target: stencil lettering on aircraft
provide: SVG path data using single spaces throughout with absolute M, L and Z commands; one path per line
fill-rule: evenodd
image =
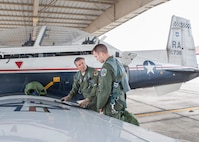
M 181 42 L 179 41 L 172 41 L 172 44 L 170 52 L 171 55 L 182 55 L 182 49 Z

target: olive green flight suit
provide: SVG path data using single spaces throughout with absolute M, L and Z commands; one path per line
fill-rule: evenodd
M 103 113 L 106 115 L 120 119 L 121 115 L 121 113 L 112 113 L 112 110 L 110 102 L 111 102 L 111 96 L 110 98 L 112 91 L 113 87 L 113 83 L 116 79 L 115 72 L 115 70 L 111 64 L 110 66 L 109 60 L 113 60 L 111 62 L 112 64 L 116 64 L 116 62 L 113 62 L 117 59 L 112 59 L 115 57 L 111 56 L 105 61 L 105 62 L 102 67 L 100 74 L 98 87 L 99 87 L 98 93 L 97 96 L 97 109 L 103 109 Z M 120 86 L 120 91 L 119 100 L 117 101 L 115 101 L 114 109 L 119 112 L 124 111 L 126 106 L 125 93 L 121 85 Z M 119 66 L 115 65 L 116 68 Z
M 77 95 L 78 93 L 82 94 L 84 98 L 88 98 L 90 101 L 90 103 L 88 105 L 88 109 L 90 109 L 96 111 L 97 111 L 96 106 L 96 93 L 98 81 L 98 75 L 99 75 L 98 71 L 94 68 L 88 67 L 87 65 L 87 70 L 86 70 L 84 75 L 83 76 L 79 70 L 74 76 L 74 80 L 72 88 L 70 92 L 69 93 L 70 96 L 73 97 Z
M 126 104 L 125 93 L 129 91 L 130 89 L 130 85 L 129 87 L 127 75 L 123 66 L 117 59 L 112 56 L 110 56 L 105 62 L 102 68 L 100 73 L 99 84 L 98 83 L 99 88 L 97 96 L 97 109 L 103 109 L 103 113 L 106 115 L 116 118 L 135 125 L 139 126 L 139 123 L 132 113 L 131 113 L 124 109 L 126 108 Z

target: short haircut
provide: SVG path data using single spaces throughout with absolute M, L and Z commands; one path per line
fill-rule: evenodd
M 98 52 L 108 53 L 108 49 L 107 49 L 106 45 L 102 44 L 98 44 L 93 48 L 92 52 L 93 52 L 100 53 Z
M 81 60 L 85 60 L 86 59 L 82 57 L 77 57 L 74 61 L 74 63 L 75 65 L 77 61 Z

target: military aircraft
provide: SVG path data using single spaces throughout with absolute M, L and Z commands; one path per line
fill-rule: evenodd
M 35 27 L 25 27 L 13 30 L 0 31 L 0 36 L 0 94 L 4 94 L 16 92 L 23 92 L 26 84 L 33 81 L 37 81 L 44 85 L 49 94 L 58 94 L 54 97 L 60 98 L 67 94 L 70 90 L 73 82 L 73 75 L 78 71 L 74 64 L 74 58 L 81 56 L 85 58 L 87 64 L 100 70 L 102 64 L 97 61 L 92 54 L 92 50 L 95 45 L 99 43 L 106 44 L 110 53 L 121 61 L 125 67 L 129 78 L 129 82 L 131 89 L 149 87 L 155 87 L 158 93 L 162 94 L 179 89 L 182 83 L 197 77 L 199 76 L 198 64 L 197 64 L 195 47 L 192 35 L 190 21 L 181 17 L 173 16 L 171 22 L 170 30 L 166 50 L 134 51 L 126 51 L 122 52 L 108 44 L 98 38 L 80 30 L 68 28 L 51 26 Z
M 79 108 L 78 103 L 68 102 L 61 102 L 60 98 L 70 90 L 74 74 L 77 70 L 73 63 L 75 58 L 81 56 L 85 58 L 88 65 L 95 67 L 100 70 L 102 65 L 95 60 L 91 52 L 94 46 L 99 43 L 103 43 L 107 45 L 111 54 L 121 60 L 125 67 L 129 77 L 129 83 L 132 89 L 135 88 L 181 83 L 194 78 L 198 76 L 197 63 L 195 57 L 195 47 L 193 43 L 193 39 L 191 33 L 191 27 L 189 21 L 183 18 L 173 16 L 171 26 L 169 38 L 166 52 L 160 51 L 134 52 L 130 51 L 126 52 L 122 52 L 94 36 L 79 30 L 60 27 L 47 26 L 35 28 L 36 27 L 27 27 L 9 31 L 2 31 L 0 34 L 0 92 L 1 95 L 0 100 L 0 141 L 17 142 L 15 141 L 25 142 L 29 141 L 40 142 L 46 141 L 51 142 L 57 141 L 62 142 L 71 141 L 86 142 L 100 142 L 104 141 L 125 142 L 150 142 L 178 142 L 179 140 L 168 137 L 119 120 L 87 109 Z M 31 81 L 37 81 L 43 84 L 51 96 L 38 96 L 24 95 L 25 86 Z M 147 58 L 147 52 L 152 58 Z M 28 40 L 27 33 L 31 33 Z M 166 63 L 160 62 L 165 61 Z
M 62 102 L 58 99 L 51 98 L 46 96 L 36 96 L 15 94 L 11 96 L 4 96 L 0 97 L 0 141 L 3 142 L 161 142 L 180 142 L 180 140 L 175 139 L 153 132 L 129 123 L 125 122 L 90 110 L 79 108 L 77 104 L 70 102 Z

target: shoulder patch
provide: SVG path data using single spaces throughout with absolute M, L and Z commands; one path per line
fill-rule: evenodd
M 101 76 L 106 76 L 107 72 L 107 69 L 106 68 L 102 68 L 101 71 Z

